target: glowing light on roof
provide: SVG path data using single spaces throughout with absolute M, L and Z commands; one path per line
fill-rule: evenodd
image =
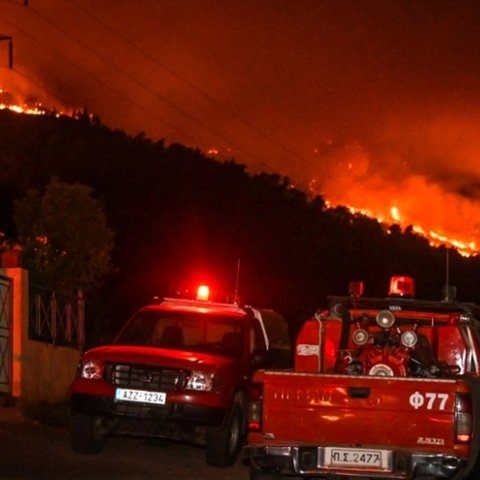
M 205 301 L 209 300 L 210 292 L 210 290 L 208 286 L 206 285 L 200 285 L 197 290 L 197 300 L 201 300 Z

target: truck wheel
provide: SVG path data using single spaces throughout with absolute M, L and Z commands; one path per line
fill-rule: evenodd
M 107 437 L 107 430 L 104 419 L 102 417 L 82 414 L 73 414 L 71 418 L 70 429 L 70 434 L 71 446 L 76 452 L 90 454 L 96 454 L 101 452 L 105 445 Z
M 206 435 L 206 463 L 212 466 L 223 467 L 231 466 L 235 461 L 241 446 L 242 434 L 241 436 L 243 416 L 241 409 L 238 405 L 234 405 L 225 425 L 222 429 L 218 429 L 208 428 Z
M 281 475 L 277 472 L 273 470 L 269 469 L 257 469 L 253 467 L 250 467 L 250 480 L 279 480 L 281 479 Z

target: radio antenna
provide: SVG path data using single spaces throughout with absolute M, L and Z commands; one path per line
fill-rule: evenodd
M 446 251 L 446 285 L 447 291 L 448 293 L 449 283 L 449 249 L 447 246 Z
M 447 302 L 451 302 L 455 300 L 456 294 L 456 288 L 454 285 L 450 285 L 450 269 L 449 252 L 450 250 L 447 246 L 446 251 L 446 283 L 444 287 L 444 301 Z
M 240 258 L 237 261 L 236 280 L 235 284 L 234 299 L 234 303 L 237 304 L 239 303 L 239 288 L 240 268 L 240 263 L 241 265 Z

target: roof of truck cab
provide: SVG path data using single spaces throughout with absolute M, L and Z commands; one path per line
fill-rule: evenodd
M 159 310 L 185 312 L 193 312 L 217 315 L 225 315 L 243 317 L 247 315 L 251 308 L 234 304 L 184 299 L 170 298 L 165 298 L 164 300 L 156 304 L 145 306 L 144 309 Z

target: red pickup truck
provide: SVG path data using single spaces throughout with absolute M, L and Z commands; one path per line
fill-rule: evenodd
M 294 369 L 285 371 L 270 369 L 259 370 L 254 374 L 249 395 L 249 433 L 245 450 L 250 466 L 250 479 L 255 480 L 279 479 L 284 476 L 329 479 L 480 479 L 478 463 L 480 442 L 480 341 L 477 306 L 448 299 L 444 301 L 421 301 L 413 298 L 414 282 L 410 277 L 393 277 L 389 296 L 385 298 L 363 298 L 358 281 L 346 297 L 330 297 L 328 309 L 318 311 L 305 323 L 296 340 Z
M 182 440 L 205 445 L 207 463 L 216 466 L 230 466 L 235 460 L 246 434 L 246 394 L 253 370 L 262 366 L 291 366 L 290 343 L 287 326 L 283 317 L 271 310 L 254 308 L 236 304 L 218 303 L 207 301 L 170 298 L 142 308 L 133 315 L 111 344 L 91 349 L 83 354 L 71 390 L 71 442 L 74 450 L 85 453 L 99 453 L 103 448 L 108 436 L 125 434 L 138 436 Z

